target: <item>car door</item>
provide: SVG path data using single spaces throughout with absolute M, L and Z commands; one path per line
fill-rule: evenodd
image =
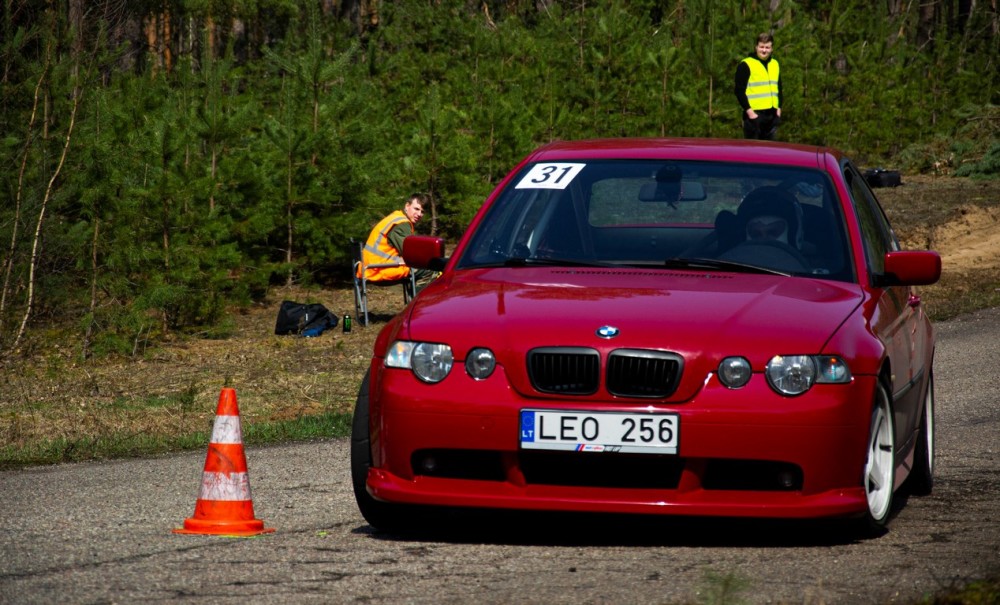
M 897 443 L 906 443 L 916 427 L 919 416 L 920 395 L 918 385 L 926 345 L 924 332 L 919 330 L 920 321 L 919 298 L 910 286 L 887 285 L 878 279 L 884 275 L 884 257 L 887 252 L 900 250 L 899 242 L 876 197 L 859 171 L 849 163 L 843 165 L 845 179 L 851 193 L 864 242 L 871 289 L 876 296 L 877 311 L 872 328 L 887 348 L 891 364 L 893 405 L 897 439 Z

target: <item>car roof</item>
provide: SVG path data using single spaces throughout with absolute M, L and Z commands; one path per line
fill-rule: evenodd
M 597 159 L 669 159 L 753 163 L 811 167 L 825 166 L 824 155 L 838 164 L 843 154 L 832 148 L 780 142 L 733 139 L 695 138 L 605 138 L 570 141 L 556 141 L 540 147 L 526 159 L 531 162 L 546 161 Z

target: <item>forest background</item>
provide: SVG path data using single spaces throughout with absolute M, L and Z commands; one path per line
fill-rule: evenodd
M 740 114 L 732 92 L 735 65 L 753 50 L 758 32 L 773 31 L 784 91 L 782 140 L 841 147 L 863 166 L 888 166 L 923 173 L 995 178 L 999 175 L 1000 19 L 996 0 L 887 0 L 634 0 L 146 0 L 4 0 L 0 37 L 0 358 L 20 351 L 32 330 L 62 339 L 69 325 L 78 356 L 132 355 L 172 333 L 222 338 L 234 328 L 226 310 L 260 301 L 272 286 L 338 285 L 349 282 L 350 238 L 364 238 L 372 225 L 414 191 L 427 192 L 433 202 L 418 231 L 456 238 L 498 180 L 530 150 L 547 140 L 610 136 L 740 137 Z

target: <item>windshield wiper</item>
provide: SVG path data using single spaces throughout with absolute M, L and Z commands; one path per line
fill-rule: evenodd
M 662 266 L 673 269 L 695 269 L 693 270 L 706 269 L 750 273 L 771 274 L 776 275 L 789 276 L 789 273 L 765 267 L 760 266 L 721 260 L 705 258 L 689 258 L 673 257 L 665 260 Z
M 503 262 L 501 266 L 510 267 L 537 266 L 561 266 L 584 267 L 604 267 L 611 266 L 606 263 L 595 261 L 588 261 L 573 259 L 546 257 L 510 257 Z
M 611 268 L 634 267 L 663 267 L 673 269 L 708 270 L 766 274 L 789 276 L 789 273 L 754 265 L 704 258 L 669 258 L 664 261 L 636 262 L 623 263 L 619 262 L 588 261 L 560 258 L 516 257 L 510 257 L 501 261 L 465 266 L 461 268 L 534 267 L 594 267 Z

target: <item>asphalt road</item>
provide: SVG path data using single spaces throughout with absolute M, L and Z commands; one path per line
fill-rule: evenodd
M 246 450 L 256 515 L 277 532 L 253 538 L 176 535 L 170 531 L 192 515 L 205 458 L 204 452 L 154 459 L 66 465 L 0 473 L 0 603 L 250 602 L 481 603 L 795 603 L 825 604 L 908 603 L 926 595 L 1000 572 L 1000 407 L 996 393 L 1000 350 L 1000 308 L 937 325 L 939 339 L 936 359 L 938 452 L 935 491 L 930 497 L 908 499 L 882 537 L 857 542 L 835 525 L 698 520 L 646 520 L 582 517 L 463 518 L 454 532 L 408 537 L 372 533 L 355 508 L 349 480 L 347 440 Z

